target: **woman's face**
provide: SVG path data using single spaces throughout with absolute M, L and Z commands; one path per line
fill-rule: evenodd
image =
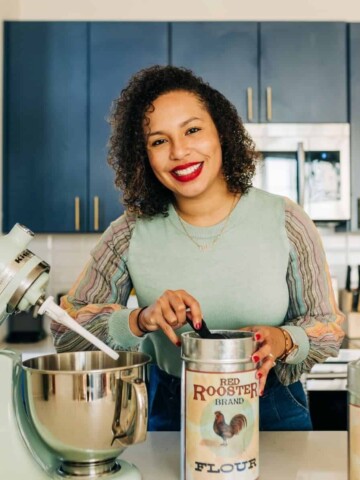
M 218 132 L 212 119 L 205 107 L 195 95 L 186 91 L 171 91 L 160 96 L 153 102 L 154 110 L 146 113 L 149 124 L 144 126 L 146 146 L 150 164 L 155 175 L 162 184 L 174 193 L 176 199 L 201 197 L 210 195 L 218 189 L 224 190 L 226 183 L 221 171 L 222 161 L 222 152 Z

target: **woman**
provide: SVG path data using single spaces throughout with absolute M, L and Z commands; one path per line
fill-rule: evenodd
M 150 354 L 157 365 L 153 370 L 150 392 L 150 430 L 179 430 L 180 405 L 179 380 L 181 369 L 180 334 L 187 330 L 186 315 L 198 329 L 204 317 L 210 329 L 246 329 L 254 331 L 259 346 L 252 359 L 257 366 L 260 390 L 260 429 L 265 430 L 310 430 L 311 422 L 300 377 L 316 363 L 337 355 L 343 336 L 340 326 L 343 318 L 335 302 L 325 257 L 316 228 L 301 208 L 288 199 L 253 188 L 251 183 L 256 167 L 257 153 L 235 109 L 225 97 L 186 69 L 154 66 L 136 74 L 113 107 L 109 160 L 116 173 L 116 183 L 123 191 L 126 213 L 110 225 L 93 251 L 91 260 L 67 296 L 62 298 L 62 308 L 115 349 L 139 349 Z M 92 349 L 91 344 L 54 322 L 52 326 L 57 351 Z M 141 309 L 126 309 L 125 304 L 134 286 Z

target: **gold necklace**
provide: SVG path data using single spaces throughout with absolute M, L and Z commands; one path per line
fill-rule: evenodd
M 235 207 L 236 203 L 237 196 L 235 195 L 229 212 L 225 218 L 223 222 L 224 222 L 222 227 L 218 234 L 214 237 L 210 244 L 202 244 L 198 243 L 192 235 L 188 231 L 183 220 L 175 207 L 175 211 L 186 236 L 196 245 L 201 252 L 205 252 L 211 250 L 216 244 L 219 240 L 223 234 L 228 223 L 230 217 Z

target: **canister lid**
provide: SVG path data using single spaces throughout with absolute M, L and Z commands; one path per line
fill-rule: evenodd
M 222 330 L 218 333 L 225 333 L 228 338 L 214 339 L 204 339 L 194 332 L 187 332 L 182 334 L 182 358 L 189 361 L 209 363 L 218 363 L 222 364 L 229 363 L 241 363 L 250 362 L 252 354 L 255 350 L 256 343 L 253 332 Z M 217 333 L 217 331 L 212 330 L 213 333 Z

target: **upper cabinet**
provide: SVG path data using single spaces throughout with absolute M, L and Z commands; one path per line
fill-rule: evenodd
M 102 231 L 123 212 L 119 191 L 114 187 L 114 172 L 107 163 L 107 145 L 110 134 L 109 118 L 112 101 L 118 96 L 132 75 L 140 69 L 156 63 L 168 64 L 168 27 L 167 23 L 113 22 L 5 22 L 5 87 L 3 204 L 4 208 L 3 230 L 7 231 L 18 221 L 36 232 L 91 232 Z
M 114 186 L 114 170 L 107 165 L 107 145 L 111 131 L 108 121 L 113 100 L 117 98 L 128 82 L 131 76 L 139 70 L 154 64 L 168 64 L 168 27 L 166 23 L 146 22 L 95 22 L 89 24 L 89 208 L 90 214 L 88 230 L 93 231 L 103 230 L 124 211 L 120 199 L 120 192 Z
M 190 68 L 227 96 L 236 106 L 244 122 L 309 123 L 326 123 L 347 122 L 347 75 L 346 24 L 329 22 L 264 22 L 260 23 L 244 22 L 181 22 L 172 24 L 171 40 L 171 62 L 175 65 L 181 65 Z
M 184 66 L 191 69 L 220 91 L 235 105 L 244 122 L 252 121 L 259 122 L 258 109 L 258 22 L 180 22 L 171 24 L 171 64 L 178 66 Z
M 87 215 L 86 197 L 87 133 L 87 95 L 86 24 L 75 22 L 6 22 L 5 27 L 4 119 L 3 230 L 8 231 L 17 221 L 37 232 L 67 232 L 74 231 L 78 222 Z
M 121 192 L 114 187 L 114 171 L 107 164 L 108 141 L 111 132 L 108 120 L 112 103 L 136 71 L 154 64 L 170 64 L 188 67 L 222 92 L 234 103 L 244 122 L 309 123 L 348 122 L 347 73 L 347 27 L 345 23 L 321 22 L 157 22 L 5 22 L 4 89 L 3 230 L 8 231 L 18 221 L 36 232 L 101 232 L 124 211 L 120 201 Z M 359 26 L 351 26 L 351 111 L 353 133 L 360 130 L 360 103 Z M 358 179 L 360 170 L 355 156 L 360 149 L 358 133 L 352 135 L 353 171 Z M 358 187 L 354 183 L 353 192 L 360 198 Z
M 318 22 L 261 22 L 260 27 L 260 122 L 269 122 L 284 123 L 288 122 L 309 123 L 335 123 L 348 121 L 347 108 L 347 60 L 346 23 Z

